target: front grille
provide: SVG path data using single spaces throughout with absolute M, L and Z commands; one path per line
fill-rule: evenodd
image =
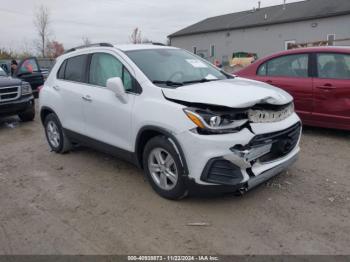
M 209 161 L 205 168 L 201 178 L 204 181 L 219 184 L 230 185 L 234 185 L 238 184 L 242 181 L 243 177 L 241 171 L 241 169 L 230 162 L 226 160 L 221 158 L 216 158 L 218 159 L 213 159 Z
M 294 111 L 294 105 L 295 104 L 291 103 L 290 104 L 282 106 L 269 107 L 265 106 L 265 108 L 260 106 L 261 107 L 253 108 L 248 110 L 248 117 L 251 123 L 263 123 L 276 122 L 281 121 L 289 117 Z
M 300 136 L 301 130 L 301 124 L 300 122 L 285 130 L 267 134 L 259 135 L 253 138 L 249 145 L 252 147 L 260 146 L 268 144 L 272 144 L 271 151 L 267 154 L 258 159 L 262 162 L 269 162 L 285 156 L 289 154 L 296 146 L 298 142 Z
M 18 86 L 13 86 L 9 87 L 0 87 L 0 102 L 5 102 L 15 100 L 20 96 L 20 87 Z

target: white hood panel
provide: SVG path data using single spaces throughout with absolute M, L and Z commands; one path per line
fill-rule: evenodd
M 171 99 L 193 103 L 207 104 L 235 108 L 245 108 L 253 106 L 256 104 L 263 104 L 282 105 L 290 103 L 293 99 L 288 93 L 280 89 L 264 83 L 237 77 L 235 79 L 223 80 L 183 86 L 174 89 L 168 88 L 162 88 L 165 97 Z

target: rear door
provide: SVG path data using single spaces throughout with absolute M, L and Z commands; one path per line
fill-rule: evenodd
M 309 63 L 310 65 L 310 54 L 306 53 L 296 54 L 286 55 L 270 59 L 258 67 L 256 80 L 265 82 L 280 88 L 286 91 L 293 96 L 296 110 L 298 114 L 304 121 L 308 121 L 310 119 L 313 109 L 313 90 L 312 79 L 310 76 Z
M 317 71 L 316 76 L 313 81 L 314 89 L 314 113 L 313 120 L 319 125 L 331 128 L 343 128 L 350 129 L 350 54 L 334 53 L 318 53 L 316 56 L 316 61 Z
M 15 76 L 27 82 L 29 82 L 32 88 L 34 94 L 36 95 L 38 91 L 38 87 L 44 84 L 44 78 L 41 72 L 39 64 L 36 58 L 34 57 L 30 57 L 32 58 L 27 58 L 22 61 L 21 62 L 17 68 L 16 73 L 15 71 Z
M 83 92 L 86 87 L 87 77 L 86 71 L 88 58 L 88 55 L 78 55 L 67 59 L 63 62 L 57 74 L 57 81 L 54 82 L 52 87 L 57 96 L 58 99 L 55 98 L 54 102 L 58 103 L 57 108 L 62 125 L 69 130 L 81 134 L 86 134 L 85 128 L 85 124 L 82 107 L 83 99 Z

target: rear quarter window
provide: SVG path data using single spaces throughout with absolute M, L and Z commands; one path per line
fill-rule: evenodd
M 57 78 L 60 79 L 64 79 L 65 77 L 65 70 L 67 62 L 67 60 L 65 60 L 61 65 L 59 71 L 58 69 Z
M 258 76 L 266 76 L 267 68 L 267 63 L 263 63 L 263 64 L 259 66 L 257 73 Z

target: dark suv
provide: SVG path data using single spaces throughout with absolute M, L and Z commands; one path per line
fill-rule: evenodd
M 34 119 L 35 115 L 34 98 L 31 86 L 29 83 L 24 81 L 20 79 L 10 77 L 0 66 L 0 117 L 5 116 L 14 115 L 18 115 L 22 121 L 31 121 Z

